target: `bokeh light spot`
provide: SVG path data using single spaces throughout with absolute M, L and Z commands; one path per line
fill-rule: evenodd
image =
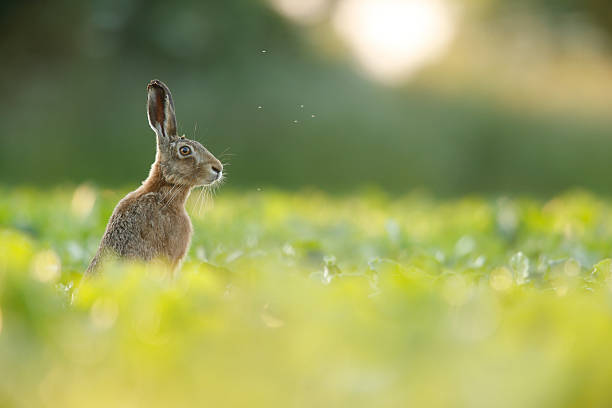
M 116 302 L 111 299 L 105 298 L 100 299 L 96 300 L 91 309 L 90 315 L 91 321 L 94 326 L 99 329 L 105 330 L 111 328 L 114 324 L 117 318 L 118 314 L 118 307 Z
M 455 16 L 447 3 L 441 0 L 343 0 L 339 5 L 333 17 L 334 28 L 347 43 L 364 69 L 376 79 L 389 83 L 393 83 L 409 76 L 424 66 L 440 57 L 448 49 L 455 32 Z
M 446 280 L 442 288 L 442 296 L 450 305 L 455 306 L 459 306 L 464 304 L 468 300 L 470 296 L 472 291 L 471 287 L 463 276 L 459 275 L 454 275 Z
M 61 269 L 61 261 L 57 254 L 51 250 L 47 250 L 37 254 L 33 260 L 33 274 L 35 278 L 41 282 L 51 282 L 57 280 L 59 277 Z
M 73 213 L 80 218 L 84 218 L 88 216 L 91 212 L 94 206 L 96 199 L 96 192 L 90 185 L 84 184 L 76 188 L 73 195 L 71 203 L 71 209 Z
M 493 289 L 497 291 L 507 291 L 512 287 L 513 283 L 513 279 L 511 271 L 505 267 L 495 268 L 491 273 L 490 280 L 490 284 Z
M 324 17 L 328 7 L 328 0 L 270 0 L 270 3 L 275 10 L 284 16 L 293 20 L 299 23 L 306 24 L 313 23 L 319 21 Z

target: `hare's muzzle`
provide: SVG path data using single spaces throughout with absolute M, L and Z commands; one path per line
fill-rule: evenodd
M 220 179 L 222 177 L 223 167 L 221 163 L 217 163 L 219 164 L 212 164 L 211 167 L 211 173 L 212 171 L 214 177 L 214 181 L 216 181 Z
M 197 170 L 197 185 L 210 185 L 222 179 L 223 175 L 223 165 L 217 158 L 198 142 L 191 141 L 191 145 L 196 150 Z
M 219 160 L 214 157 L 215 156 L 210 155 L 207 172 L 206 176 L 206 180 L 208 184 L 212 184 L 218 181 L 222 178 L 223 174 L 223 166 Z

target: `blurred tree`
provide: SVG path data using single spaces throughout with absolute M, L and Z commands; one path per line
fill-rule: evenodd
M 608 0 L 522 0 L 509 2 L 497 0 L 495 4 L 503 10 L 509 7 L 515 7 L 522 4 L 535 9 L 557 21 L 572 16 L 580 15 L 586 18 L 593 24 L 601 28 L 603 32 L 607 33 L 609 44 L 612 43 L 612 3 Z
M 8 98 L 0 98 L 0 182 L 44 184 L 90 180 L 112 185 L 133 184 L 144 177 L 152 157 L 152 137 L 144 116 L 144 91 L 147 81 L 156 76 L 166 81 L 174 91 L 180 130 L 203 141 L 216 154 L 231 148 L 230 182 L 235 186 L 275 185 L 283 187 L 314 185 L 336 191 L 371 184 L 398 191 L 421 186 L 443 193 L 510 190 L 548 193 L 577 184 L 608 192 L 611 175 L 606 154 L 612 149 L 608 122 L 579 120 L 569 115 L 523 115 L 478 95 L 478 90 L 449 98 L 417 83 L 396 89 L 383 88 L 365 80 L 341 59 L 326 58 L 307 32 L 273 12 L 265 1 L 239 0 L 230 1 L 92 0 L 11 0 L 0 2 L 0 48 L 3 54 L 0 79 Z M 609 30 L 611 5 L 603 0 L 519 0 L 523 4 L 555 18 L 576 13 L 587 15 Z M 315 32 L 336 52 L 330 32 L 324 28 Z M 518 2 L 492 1 L 493 9 L 501 12 Z

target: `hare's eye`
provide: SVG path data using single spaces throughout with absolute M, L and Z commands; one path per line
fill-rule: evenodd
M 191 152 L 191 148 L 188 146 L 182 146 L 179 150 L 179 153 L 180 151 L 181 155 L 186 156 L 190 154 Z

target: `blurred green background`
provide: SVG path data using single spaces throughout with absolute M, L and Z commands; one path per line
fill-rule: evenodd
M 126 0 L 69 1 L 4 1 L 0 5 L 1 80 L 4 97 L 0 99 L 0 183 L 42 186 L 89 181 L 105 186 L 132 187 L 145 177 L 154 155 L 153 135 L 145 118 L 145 86 L 152 77 L 164 80 L 173 91 L 181 133 L 201 141 L 228 164 L 229 185 L 251 189 L 270 186 L 293 189 L 311 185 L 334 193 L 373 185 L 398 194 L 421 187 L 441 196 L 479 192 L 511 192 L 549 195 L 579 185 L 603 194 L 611 192 L 612 169 L 608 163 L 612 148 L 610 102 L 612 91 L 612 6 L 607 0 L 520 0 L 440 0 L 402 1 L 316 0 L 150 1 Z

